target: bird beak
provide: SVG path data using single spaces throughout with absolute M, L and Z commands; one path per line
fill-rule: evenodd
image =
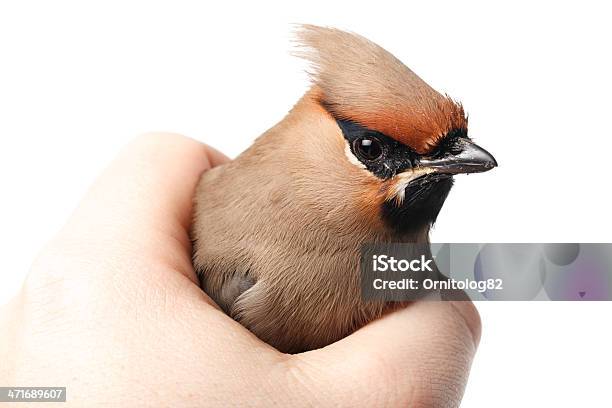
M 420 160 L 420 165 L 425 168 L 431 169 L 434 173 L 447 174 L 474 173 L 487 171 L 498 166 L 495 158 L 487 151 L 465 138 L 461 138 L 456 143 L 456 147 L 459 153 L 455 154 L 449 154 L 441 158 L 433 159 L 424 158 Z

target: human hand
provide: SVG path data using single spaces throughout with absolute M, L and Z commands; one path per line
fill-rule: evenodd
M 227 160 L 223 155 L 191 139 L 172 134 L 153 134 L 141 137 L 127 147 L 95 183 L 64 228 L 36 260 L 22 290 L 14 300 L 0 310 L 0 386 L 67 386 L 67 406 L 155 406 L 192 407 L 211 406 L 373 406 L 458 407 L 481 330 L 478 315 L 470 302 L 417 302 L 403 310 L 394 312 L 370 324 L 346 338 L 325 348 L 295 355 L 281 354 L 224 314 L 199 288 L 190 258 L 189 230 L 193 192 L 201 172 Z

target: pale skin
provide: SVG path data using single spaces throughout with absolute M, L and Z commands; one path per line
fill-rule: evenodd
M 189 138 L 173 134 L 156 133 L 142 136 L 131 142 L 96 181 L 65 226 L 36 259 L 20 293 L 0 310 L 0 386 L 67 386 L 67 407 L 146 406 L 198 407 L 207 406 L 364 406 L 455 407 L 460 403 L 471 364 L 480 336 L 480 319 L 471 302 L 419 302 L 376 321 L 344 339 L 325 348 L 296 355 L 283 354 L 264 343 L 226 315 L 199 289 L 191 261 L 189 230 L 194 190 L 200 173 L 227 160 L 221 153 Z

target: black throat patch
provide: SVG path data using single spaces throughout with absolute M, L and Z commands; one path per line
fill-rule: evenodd
M 394 199 L 384 202 L 381 209 L 381 214 L 386 225 L 395 232 L 401 234 L 419 231 L 425 227 L 434 224 L 443 205 L 453 185 L 453 177 L 446 175 L 426 175 L 412 181 L 405 189 L 405 198 L 399 205 Z

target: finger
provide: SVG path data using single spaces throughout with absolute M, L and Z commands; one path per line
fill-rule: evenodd
M 63 249 L 67 247 L 80 252 L 95 253 L 96 259 L 129 259 L 133 261 L 140 258 L 165 263 L 181 272 L 195 282 L 195 278 L 191 265 L 188 229 L 191 222 L 192 201 L 196 185 L 203 170 L 229 160 L 219 152 L 196 141 L 180 135 L 163 133 L 154 133 L 141 136 L 128 145 L 94 183 L 60 234 Z M 66 241 L 74 244 L 66 246 Z
M 210 168 L 215 167 L 221 165 L 229 161 L 229 158 L 225 155 L 212 147 L 208 146 L 206 146 L 207 152 L 207 157 L 209 161 Z
M 480 318 L 472 302 L 448 302 L 420 301 L 373 322 L 344 339 L 325 348 L 294 356 L 292 363 L 298 367 L 301 374 L 300 383 L 315 384 L 322 390 L 327 389 L 329 394 L 320 397 L 333 399 L 335 395 L 352 396 L 351 404 L 365 406 L 455 407 L 460 403 L 473 357 L 480 337 Z

